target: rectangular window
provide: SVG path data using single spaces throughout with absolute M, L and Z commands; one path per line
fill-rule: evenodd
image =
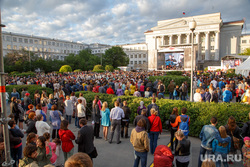
M 19 50 L 22 50 L 24 48 L 21 46 L 19 46 Z
M 34 43 L 37 44 L 38 44 L 38 40 L 34 40 Z
M 67 44 L 64 44 L 64 47 L 67 47 Z
M 80 49 L 82 49 L 82 46 L 80 46 Z
M 141 61 L 139 61 L 139 64 L 141 64 Z
M 135 58 L 137 58 L 137 55 L 135 55 Z
M 44 45 L 47 45 L 47 41 L 44 41 Z
M 24 43 L 28 43 L 28 39 L 24 39 Z
M 55 42 L 52 42 L 52 46 L 55 46 Z
M 146 64 L 146 61 L 143 61 L 143 64 Z
M 23 39 L 21 38 L 19 38 L 19 42 L 22 43 L 23 41 Z
M 247 43 L 247 40 L 242 40 L 242 43 Z
M 146 54 L 143 54 L 143 58 L 146 58 Z
M 11 45 L 7 45 L 7 49 L 11 49 Z
M 13 49 L 17 50 L 17 46 L 15 45 L 14 44 Z
M 139 54 L 139 58 L 141 58 L 141 54 Z
M 202 46 L 202 49 L 200 50 L 205 51 L 205 46 Z
M 60 43 L 60 47 L 63 47 L 63 43 Z
M 10 36 L 6 36 L 6 40 L 9 42 L 11 42 L 11 37 Z
M 137 64 L 137 61 L 135 61 L 135 64 Z
M 133 55 L 131 55 L 130 58 L 133 58 Z
M 33 39 L 29 39 L 29 43 L 32 44 L 33 44 Z
M 211 46 L 211 50 L 214 50 L 214 46 Z
M 51 45 L 51 41 L 48 41 L 48 45 Z
M 71 48 L 73 48 L 73 45 L 71 45 Z
M 59 43 L 57 43 L 57 47 L 59 47 Z
M 215 40 L 214 36 L 213 35 L 210 39 L 211 42 L 214 42 Z
M 15 37 L 13 37 L 13 42 L 17 42 L 17 38 Z
M 42 45 L 42 40 L 41 41 L 40 39 L 39 44 Z
M 131 61 L 130 64 L 133 64 L 133 61 Z

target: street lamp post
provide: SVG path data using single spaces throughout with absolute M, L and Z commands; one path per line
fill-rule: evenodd
M 7 166 L 9 167 L 13 165 L 15 161 L 13 160 L 11 160 L 10 151 L 9 131 L 8 126 L 8 122 L 9 120 L 7 116 L 6 100 L 6 96 L 5 91 L 6 93 L 5 86 L 5 80 L 4 75 L 5 77 L 4 68 L 3 56 L 2 43 L 2 27 L 5 27 L 5 25 L 1 24 L 1 8 L 0 10 L 0 88 L 1 106 L 1 117 L 0 121 L 2 125 L 3 123 L 3 127 L 0 127 L 1 128 L 3 129 L 4 144 L 5 156 L 5 162 L 2 163 L 4 164 L 0 164 L 0 166 Z
M 192 32 L 192 44 L 191 59 L 191 81 L 190 100 L 192 103 L 193 99 L 193 70 L 194 54 L 194 31 L 196 27 L 196 23 L 194 19 L 193 20 L 189 22 L 189 27 Z

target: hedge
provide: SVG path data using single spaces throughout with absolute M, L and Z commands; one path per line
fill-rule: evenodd
M 159 110 L 162 122 L 164 128 L 166 128 L 165 122 L 169 117 L 174 107 L 177 107 L 179 111 L 179 115 L 182 108 L 185 107 L 187 108 L 187 115 L 189 115 L 191 120 L 190 127 L 190 136 L 198 137 L 203 125 L 210 124 L 210 120 L 212 116 L 216 116 L 218 119 L 218 123 L 217 127 L 221 126 L 226 124 L 229 117 L 234 116 L 237 122 L 244 122 L 248 121 L 248 114 L 250 111 L 250 105 L 235 103 L 209 103 L 201 102 L 197 103 L 193 102 L 177 100 L 161 99 L 157 99 L 156 103 L 159 107 Z M 92 102 L 95 95 L 99 95 L 101 102 L 107 101 L 110 109 L 114 107 L 114 102 L 119 97 L 112 95 L 82 91 L 83 95 L 86 99 L 88 104 L 88 112 L 91 112 L 92 108 Z M 130 119 L 132 123 L 137 113 L 137 109 L 139 105 L 140 101 L 144 101 L 146 108 L 151 102 L 152 98 L 141 98 L 130 96 L 119 96 L 122 100 L 122 101 L 126 100 L 132 112 Z M 76 92 L 77 98 L 80 92 Z
M 30 97 L 34 105 L 34 94 L 37 89 L 41 95 L 42 91 L 42 90 L 46 90 L 48 95 L 53 93 L 53 90 L 49 88 L 43 87 L 42 87 L 39 85 L 8 85 L 10 86 L 6 86 L 6 92 L 8 92 L 10 99 L 11 97 L 11 93 L 13 90 L 13 88 L 16 88 L 17 91 L 20 95 L 20 99 L 21 97 L 21 93 L 23 88 L 27 88 L 25 89 L 30 93 Z
M 11 72 L 9 75 L 14 76 L 23 77 L 27 77 L 31 76 L 32 77 L 36 76 L 36 73 L 31 71 L 20 73 L 16 71 Z
M 166 92 L 167 94 L 168 90 L 167 87 L 170 83 L 171 80 L 174 80 L 175 85 L 178 85 L 180 88 L 182 84 L 184 81 L 187 81 L 188 85 L 188 90 L 190 90 L 190 78 L 186 76 L 170 75 L 166 75 L 168 76 L 150 76 L 149 79 L 150 80 L 153 82 L 157 80 L 155 79 L 161 80 L 164 84 L 166 87 L 165 93 Z M 179 71 L 175 71 L 173 72 L 177 72 Z
M 166 74 L 169 75 L 180 75 L 180 77 L 183 73 L 183 71 L 167 71 Z

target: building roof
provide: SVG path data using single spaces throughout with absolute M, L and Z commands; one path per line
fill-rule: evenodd
M 243 23 L 243 25 L 245 21 L 243 19 L 241 20 L 233 21 L 227 22 L 223 22 L 223 25 L 232 24 Z

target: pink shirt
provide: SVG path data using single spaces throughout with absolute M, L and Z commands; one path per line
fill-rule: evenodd
M 57 155 L 55 154 L 56 150 L 56 144 L 54 142 L 50 142 L 49 145 L 51 147 L 52 153 L 52 158 L 51 156 L 50 160 L 52 164 L 55 163 L 56 159 L 57 159 Z M 46 154 L 49 154 L 49 147 L 46 147 Z
M 140 91 L 143 92 L 144 92 L 144 90 L 145 86 L 143 85 L 140 86 Z

